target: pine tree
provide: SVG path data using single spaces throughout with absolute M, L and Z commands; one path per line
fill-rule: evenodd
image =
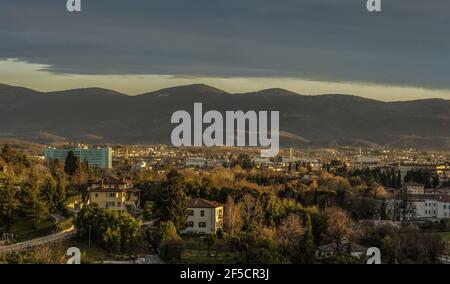
M 70 150 L 66 158 L 65 163 L 64 170 L 67 174 L 72 175 L 74 174 L 79 164 L 79 158 L 75 156 L 74 152 Z
M 0 188 L 0 217 L 1 221 L 5 224 L 8 231 L 9 231 L 12 220 L 15 213 L 19 206 L 19 201 L 17 197 L 17 193 L 16 189 L 12 186 L 8 186 L 3 188 Z
M 315 245 L 313 231 L 311 219 L 310 214 L 306 214 L 305 219 L 305 233 L 303 237 L 302 244 L 303 250 L 302 250 L 304 255 L 303 256 L 302 263 L 306 263 L 309 264 L 313 263 L 314 259 L 314 251 Z
M 47 218 L 49 213 L 48 209 L 48 205 L 43 199 L 41 195 L 41 189 L 39 179 L 33 176 L 30 180 L 24 187 L 23 197 L 22 204 L 23 205 L 22 210 L 25 216 L 31 219 L 33 227 L 37 228 L 38 223 Z
M 43 195 L 49 208 L 48 208 L 50 213 L 53 213 L 56 209 L 58 205 L 58 199 L 57 186 L 56 182 L 52 176 L 46 178 L 43 185 L 42 190 Z
M 186 227 L 187 219 L 187 207 L 188 199 L 186 194 L 183 188 L 183 181 L 181 175 L 177 171 L 173 170 L 167 174 L 167 180 L 164 185 L 161 195 L 160 204 L 160 217 L 162 221 L 172 221 L 178 230 L 182 230 Z
M 401 176 L 401 172 L 399 171 L 398 171 L 396 183 L 395 182 L 396 188 L 401 188 L 402 184 Z

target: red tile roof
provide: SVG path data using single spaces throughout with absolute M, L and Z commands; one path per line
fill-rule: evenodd
M 94 184 L 102 184 L 100 183 L 109 184 L 116 184 L 121 185 L 125 184 L 129 184 L 133 183 L 131 181 L 124 178 L 110 177 L 106 177 L 94 182 Z
M 223 204 L 213 201 L 205 200 L 207 199 L 197 198 L 192 198 L 194 199 L 190 199 L 188 203 L 188 208 L 215 208 L 222 207 L 223 205 Z

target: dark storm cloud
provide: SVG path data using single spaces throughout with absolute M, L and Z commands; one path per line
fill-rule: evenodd
M 438 88 L 450 88 L 450 38 L 448 29 L 450 25 L 450 0 L 382 0 L 383 12 L 375 14 L 365 11 L 365 0 L 127 0 L 82 0 L 83 13 L 69 13 L 65 10 L 66 0 L 0 0 L 0 58 L 18 58 L 29 62 L 47 64 L 50 71 L 57 73 L 84 74 L 170 74 L 182 76 L 251 76 L 294 77 L 335 81 L 356 81 Z

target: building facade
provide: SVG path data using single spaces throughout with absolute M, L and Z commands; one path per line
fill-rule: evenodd
M 135 188 L 132 182 L 123 178 L 107 177 L 91 183 L 88 187 L 88 197 L 87 204 L 97 204 L 101 208 L 119 211 L 127 211 L 132 213 L 138 210 L 140 202 L 140 194 L 141 190 Z
M 450 185 L 450 164 L 442 164 L 444 165 L 440 165 L 436 166 L 436 172 L 438 176 L 440 185 Z
M 189 200 L 188 207 L 188 213 L 187 228 L 183 231 L 186 233 L 209 234 L 215 234 L 219 230 L 223 230 L 223 205 L 219 203 L 199 198 L 194 198 Z
M 425 193 L 425 187 L 424 185 L 412 182 L 408 183 L 405 184 L 407 194 L 414 195 L 424 195 Z
M 404 200 L 392 199 L 386 201 L 386 214 L 397 221 L 436 221 L 450 219 L 450 196 L 446 195 L 416 195 L 407 201 L 406 205 Z
M 44 154 L 45 160 L 58 160 L 64 162 L 69 152 L 71 151 L 82 161 L 86 160 L 91 167 L 96 167 L 104 169 L 112 169 L 112 148 L 108 147 L 100 148 L 76 147 L 72 148 L 62 148 L 46 147 Z

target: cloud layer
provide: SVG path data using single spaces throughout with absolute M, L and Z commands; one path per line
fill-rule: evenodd
M 66 0 L 1 0 L 0 5 L 0 59 L 17 58 L 24 61 L 48 65 L 47 69 L 53 73 L 72 74 L 164 74 L 180 76 L 237 77 L 280 77 L 301 78 L 324 81 L 352 81 L 443 89 L 450 89 L 450 37 L 448 31 L 450 24 L 450 2 L 446 0 L 405 0 L 383 1 L 383 12 L 374 14 L 365 11 L 365 0 L 225 0 L 83 0 L 83 13 L 69 13 L 65 10 Z

